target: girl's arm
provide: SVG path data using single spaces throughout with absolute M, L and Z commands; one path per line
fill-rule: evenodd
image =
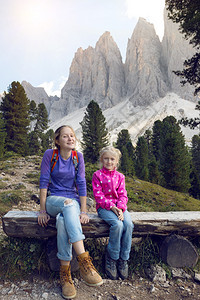
M 110 209 L 116 205 L 111 201 L 105 197 L 105 195 L 102 190 L 102 186 L 100 181 L 97 175 L 97 174 L 94 173 L 92 180 L 93 192 L 93 194 L 97 204 L 103 209 L 112 210 Z
M 50 171 L 50 161 L 52 156 L 53 150 L 49 149 L 45 151 L 42 161 L 41 165 L 40 180 L 40 212 L 38 218 L 38 224 L 42 226 L 46 226 L 50 218 L 50 217 L 46 212 L 46 203 L 47 191 L 49 183 Z
M 123 213 L 127 208 L 127 204 L 128 200 L 127 193 L 125 186 L 125 176 L 121 174 L 122 175 L 121 178 L 118 189 L 117 190 L 118 196 L 118 200 L 116 204 L 116 206 L 120 209 L 122 209 Z
M 78 158 L 79 160 L 78 169 L 76 183 L 79 195 L 80 202 L 81 206 L 80 221 L 83 224 L 85 224 L 89 222 L 89 218 L 87 214 L 87 197 L 86 199 L 87 193 L 85 175 L 85 168 L 84 159 L 82 154 L 78 152 Z
M 46 203 L 47 189 L 40 189 L 40 212 L 38 218 L 38 224 L 44 227 L 45 225 L 46 227 L 48 222 L 50 218 L 51 217 L 47 214 L 46 209 Z
M 82 224 L 85 224 L 89 222 L 89 218 L 87 214 L 87 201 L 86 196 L 81 196 L 79 197 L 80 199 L 81 207 L 80 220 Z
M 76 185 L 78 190 L 79 197 L 86 196 L 87 196 L 86 182 L 85 175 L 85 166 L 84 159 L 82 153 L 78 152 L 77 154 L 78 154 L 79 163 L 78 164 L 78 169 L 76 181 Z

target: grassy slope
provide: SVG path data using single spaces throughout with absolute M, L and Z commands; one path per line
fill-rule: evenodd
M 200 210 L 200 200 L 195 199 L 186 194 L 166 189 L 158 185 L 154 184 L 144 181 L 136 179 L 130 178 L 126 178 L 126 186 L 128 194 L 129 199 L 128 206 L 129 210 L 138 211 L 196 211 Z
M 128 177 L 126 177 L 126 187 L 128 194 L 129 201 L 128 202 L 128 209 L 135 211 L 174 211 L 187 210 L 196 211 L 200 210 L 200 200 L 195 199 L 186 194 L 181 193 L 166 189 L 158 185 L 154 184 L 144 181 Z M 27 173 L 22 186 L 11 191 L 8 187 L 5 192 L 5 187 L 9 181 L 9 176 L 15 169 L 19 164 L 17 161 L 18 158 L 14 157 L 4 161 L 1 161 L 0 172 L 4 172 L 5 176 L 1 178 L 0 183 L 0 214 L 1 216 L 9 210 L 10 210 L 12 205 L 16 204 L 20 201 L 29 201 L 31 194 L 26 188 L 26 182 L 28 181 L 34 184 L 38 184 L 39 180 L 39 165 L 42 157 L 38 157 L 38 159 L 29 157 L 26 159 L 30 162 L 35 162 L 36 166 L 35 167 L 36 173 L 31 171 L 28 175 Z M 98 167 L 90 164 L 89 163 L 88 167 L 86 163 L 86 174 L 88 190 L 88 195 L 93 198 L 91 181 L 93 173 Z

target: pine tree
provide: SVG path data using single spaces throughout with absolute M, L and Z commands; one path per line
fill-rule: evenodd
M 29 108 L 29 112 L 30 116 L 32 122 L 31 123 L 33 129 L 29 134 L 29 153 L 30 155 L 34 155 L 36 153 L 42 154 L 45 150 L 49 148 L 48 145 L 51 144 L 50 139 L 52 140 L 52 133 L 48 132 L 44 133 L 48 128 L 48 115 L 47 110 L 44 104 L 42 103 L 38 104 L 38 107 L 34 101 L 31 101 Z
M 122 129 L 118 134 L 116 145 L 116 146 L 122 153 L 122 148 L 125 146 L 126 147 L 128 143 L 131 143 L 131 140 L 130 135 L 127 129 Z
M 34 155 L 39 154 L 41 153 L 40 148 L 40 143 L 38 139 L 38 137 L 36 133 L 37 132 L 31 131 L 28 136 L 28 144 L 29 146 L 28 151 L 28 155 Z
M 156 184 L 160 184 L 161 180 L 161 174 L 159 170 L 158 163 L 155 158 L 155 156 L 153 156 L 152 158 L 151 156 L 151 161 L 150 161 L 148 166 L 149 172 L 149 181 Z
M 83 149 L 83 153 L 85 158 L 88 162 L 95 163 L 98 161 L 99 155 L 100 150 L 107 145 L 108 145 L 108 131 L 106 127 L 106 123 L 105 118 L 103 115 L 102 111 L 97 103 L 93 100 L 88 104 L 88 105 L 86 109 L 85 115 L 81 123 L 80 124 L 82 127 L 82 142 L 81 144 Z
M 148 147 L 146 139 L 142 136 L 143 137 L 139 137 L 137 142 L 135 154 L 136 154 L 136 162 L 135 166 L 136 176 L 141 179 L 144 180 L 148 181 L 149 179 L 149 173 L 148 166 L 149 162 L 148 153 Z
M 188 126 L 189 127 L 192 129 L 195 129 L 197 126 L 197 129 L 199 125 L 200 127 L 200 117 L 190 118 L 185 117 L 183 118 L 178 122 L 181 124 L 186 127 Z M 200 101 L 198 101 L 198 103 L 195 108 L 195 110 L 199 110 L 200 112 Z
M 191 161 L 188 150 L 185 144 L 184 136 L 181 132 L 181 129 L 175 118 L 173 116 L 169 116 L 163 120 L 162 133 L 162 150 L 161 165 L 164 181 L 165 179 L 164 186 L 167 188 L 181 192 L 188 192 L 190 185 L 190 181 L 189 177 L 190 175 L 190 161 Z
M 158 162 L 158 166 L 160 165 L 160 161 L 162 154 L 162 129 L 163 123 L 159 120 L 158 120 L 154 122 L 152 136 L 152 147 L 153 155 L 154 155 L 157 162 Z
M 120 170 L 126 174 L 127 175 L 133 175 L 135 174 L 134 165 L 134 148 L 132 144 L 129 132 L 125 128 L 118 133 L 118 135 L 116 145 L 116 146 L 121 152 L 122 156 L 120 164 Z
M 4 121 L 2 117 L 2 113 L 0 113 L 0 142 L 1 140 L 0 147 L 0 157 L 1 159 L 4 155 L 5 147 L 5 142 L 6 134 Z
M 54 131 L 51 129 L 48 130 L 48 131 L 42 134 L 41 141 L 41 152 L 44 153 L 47 149 L 51 149 L 53 147 L 54 137 Z
M 192 146 L 191 150 L 192 154 L 192 158 L 193 164 L 197 172 L 197 174 L 199 178 L 200 181 L 200 136 L 196 135 L 194 135 L 192 139 Z
M 193 165 L 192 173 L 191 171 L 190 178 L 191 186 L 189 190 L 189 194 L 193 197 L 197 199 L 200 199 L 200 180 L 196 170 L 194 166 Z
M 8 93 L 5 93 L 0 107 L 5 125 L 6 133 L 7 133 L 6 138 L 6 151 L 13 151 L 20 154 L 25 155 L 27 152 L 27 147 L 28 133 L 30 121 L 29 114 L 29 101 L 22 86 L 19 82 L 12 82 L 8 89 Z
M 44 104 L 43 103 L 39 103 L 38 106 L 36 113 L 36 123 L 34 129 L 34 130 L 38 136 L 39 137 L 41 138 L 41 135 L 44 131 L 48 129 L 48 113 L 46 108 Z
M 31 121 L 35 121 L 37 117 L 37 106 L 34 100 L 31 100 L 30 102 L 29 109 L 29 113 L 30 119 Z

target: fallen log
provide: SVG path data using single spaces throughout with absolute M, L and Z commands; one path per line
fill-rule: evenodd
M 188 236 L 192 237 L 196 236 L 200 236 L 200 212 L 196 211 L 175 211 L 171 212 L 130 212 L 134 227 L 133 236 L 157 235 L 158 236 L 167 236 L 172 233 L 187 237 Z M 46 238 L 51 237 L 56 235 L 55 218 L 51 218 L 47 227 L 42 227 L 37 224 L 37 211 L 10 211 L 2 217 L 3 229 L 8 236 L 19 237 L 25 237 Z M 89 214 L 90 222 L 83 225 L 83 231 L 86 237 L 107 237 L 109 234 L 109 226 L 95 214 Z
M 193 244 L 188 240 L 184 237 L 173 234 L 165 238 L 162 244 L 160 251 L 160 255 L 163 261 L 169 265 L 169 266 L 178 268 L 185 267 L 194 267 L 196 264 L 198 260 L 199 256 L 197 251 Z

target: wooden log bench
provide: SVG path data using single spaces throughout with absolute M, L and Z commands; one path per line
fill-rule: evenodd
M 161 248 L 161 256 L 164 261 L 170 265 L 178 267 L 189 266 L 187 267 L 194 266 L 197 262 L 198 258 L 198 254 L 195 248 L 190 241 L 185 238 L 190 237 L 195 237 L 200 236 L 200 212 L 196 211 L 175 211 L 171 212 L 130 212 L 134 226 L 133 237 L 140 237 L 149 235 L 166 237 Z M 10 211 L 2 217 L 3 230 L 8 236 L 17 237 L 51 238 L 56 236 L 56 231 L 55 218 L 51 218 L 47 227 L 42 227 L 37 224 L 37 211 Z M 109 226 L 95 214 L 89 214 L 90 222 L 82 226 L 86 238 L 108 237 L 109 233 Z

